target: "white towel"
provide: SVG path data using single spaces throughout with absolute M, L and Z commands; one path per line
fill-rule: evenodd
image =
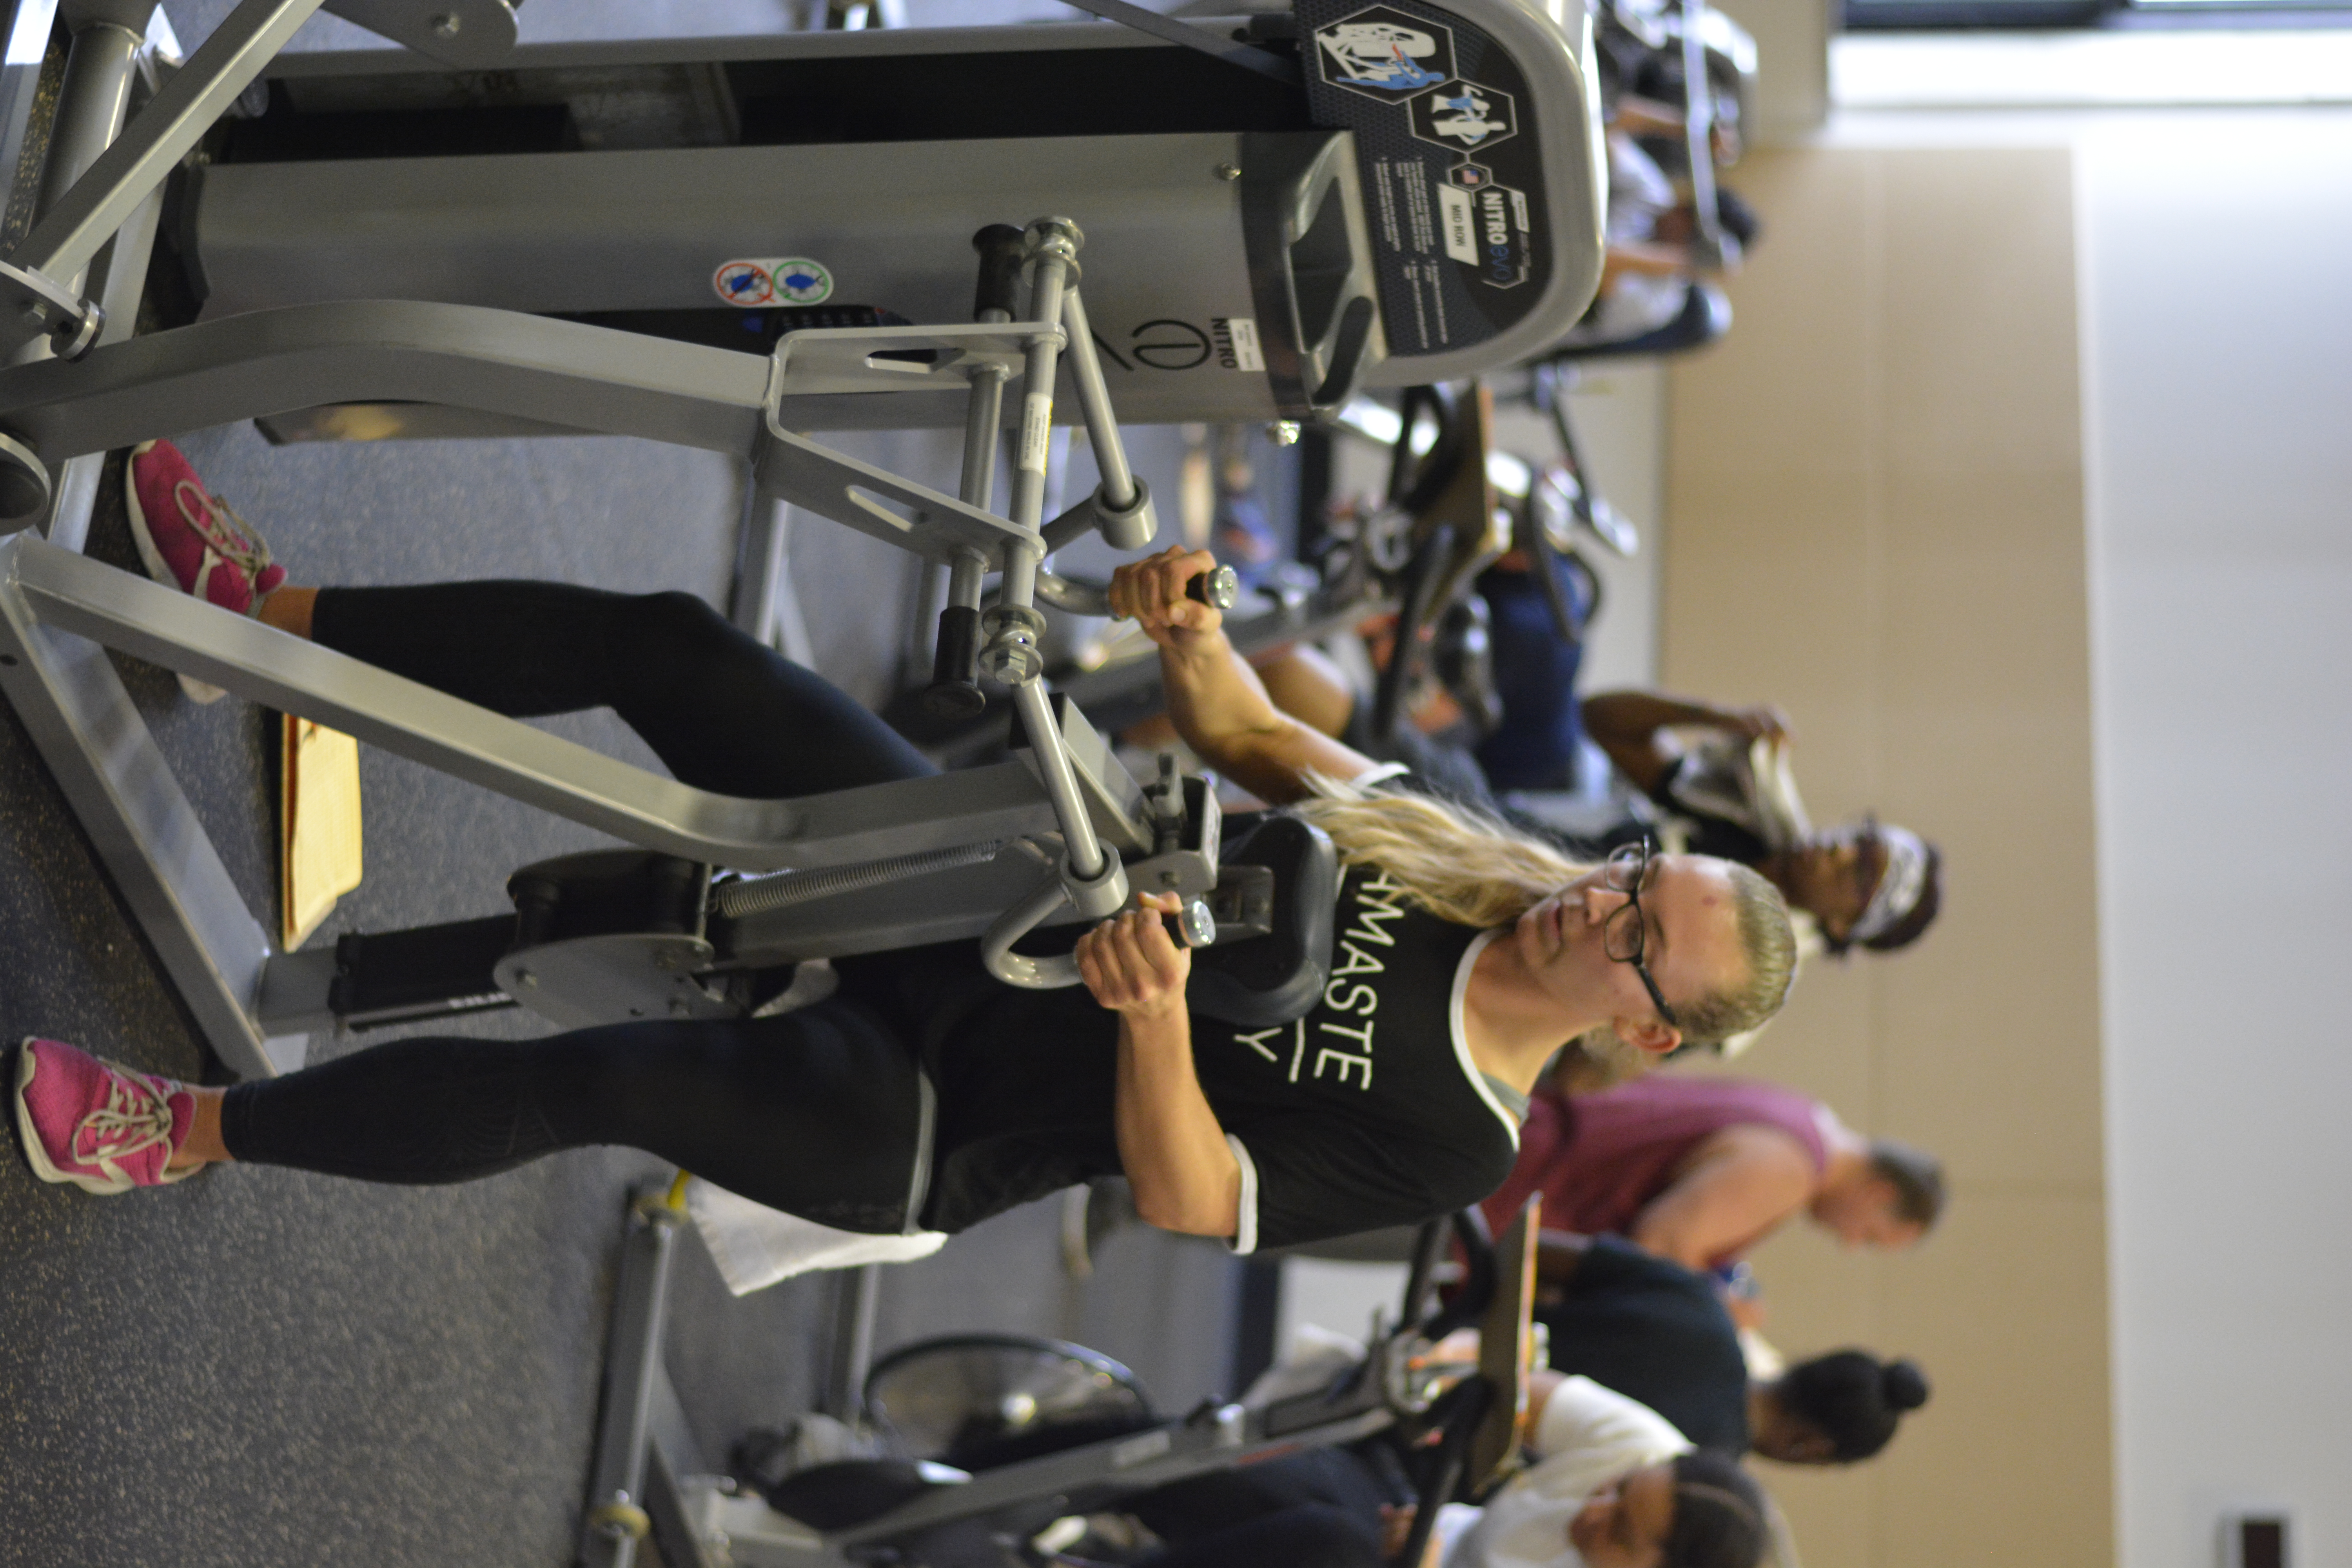
M 760 1205 L 697 1178 L 688 1184 L 686 1205 L 729 1289 L 740 1296 L 803 1272 L 915 1260 L 937 1252 L 947 1238 L 944 1233 L 919 1231 L 903 1235 L 876 1235 L 839 1230 Z

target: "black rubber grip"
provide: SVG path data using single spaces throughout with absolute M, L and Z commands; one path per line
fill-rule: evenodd
M 1022 230 L 1004 224 L 986 226 L 973 236 L 972 243 L 981 258 L 973 316 L 978 320 L 992 310 L 1002 310 L 1009 320 L 1016 314 L 1020 278 L 1026 241 Z
M 943 682 L 970 682 L 976 677 L 980 614 L 975 607 L 951 604 L 940 611 L 935 648 L 934 680 Z
M 949 605 L 940 612 L 932 684 L 924 691 L 923 706 L 933 714 L 943 719 L 971 719 L 985 710 L 985 696 L 976 682 L 980 615 L 978 609 L 963 605 Z

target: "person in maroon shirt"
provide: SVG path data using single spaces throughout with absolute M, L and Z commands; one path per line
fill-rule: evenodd
M 1622 1235 L 1645 1249 L 1699 1270 L 1727 1268 L 1800 1212 L 1851 1245 L 1898 1250 L 1915 1243 L 1937 1221 L 1945 1200 L 1941 1166 L 1933 1156 L 1892 1140 L 1868 1138 L 1845 1126 L 1824 1104 L 1790 1089 L 1756 1080 L 1658 1072 L 1601 1092 L 1563 1097 L 1541 1091 L 1532 1100 L 1513 1174 L 1483 1205 L 1491 1224 L 1505 1225 L 1531 1193 L 1541 1193 L 1546 1230 Z

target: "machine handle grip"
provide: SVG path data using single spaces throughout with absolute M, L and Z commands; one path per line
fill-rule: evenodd
M 1240 586 L 1237 574 L 1230 565 L 1221 564 L 1188 581 L 1185 588 L 1186 595 L 1196 601 L 1213 605 L 1221 611 L 1231 610 L 1238 599 Z
M 976 320 L 989 320 L 989 311 L 1002 311 L 1003 321 L 1015 318 L 1021 272 L 1024 258 L 1025 237 L 1021 229 L 1000 224 L 986 226 L 972 237 L 972 245 L 982 258 L 973 312 Z

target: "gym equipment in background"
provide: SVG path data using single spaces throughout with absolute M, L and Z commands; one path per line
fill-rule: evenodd
M 836 1568 L 882 1561 L 910 1568 L 982 1568 L 1050 1558 L 1015 1554 L 1060 1523 L 1168 1483 L 1300 1449 L 1384 1437 L 1393 1443 L 1422 1501 L 1411 1536 L 1392 1562 L 1416 1563 L 1444 1501 L 1483 1497 L 1515 1468 L 1532 1363 L 1536 1203 L 1493 1241 L 1475 1210 L 1421 1226 L 1401 1310 L 1392 1326 L 1376 1329 L 1367 1359 L 1300 1393 L 1257 1405 L 1212 1400 L 1176 1420 L 1155 1416 L 1123 1367 L 1075 1347 L 966 1335 L 902 1348 L 870 1367 L 871 1298 L 854 1296 L 836 1325 L 830 1413 L 870 1421 L 893 1443 L 887 1458 L 840 1461 L 800 1470 L 760 1489 L 717 1471 L 699 1449 L 663 1363 L 669 1273 L 686 1226 L 679 1206 L 649 1191 L 630 1204 L 608 1349 L 602 1415 L 577 1561 L 582 1568 L 633 1568 L 638 1543 L 650 1535 L 669 1568 Z M 1480 1327 L 1479 1368 L 1447 1386 L 1426 1363 L 1430 1349 L 1456 1328 Z M 1436 1299 L 1442 1263 L 1456 1240 L 1465 1263 L 1463 1282 L 1443 1306 Z

